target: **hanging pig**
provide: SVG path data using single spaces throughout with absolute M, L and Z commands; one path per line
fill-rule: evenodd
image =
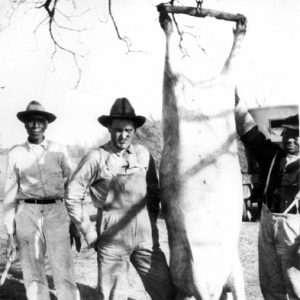
M 235 81 L 234 68 L 241 43 L 246 31 L 245 19 L 241 18 L 234 31 L 234 39 L 232 49 L 220 75 L 216 79 L 201 82 L 189 77 L 188 73 L 180 69 L 180 61 L 176 60 L 179 51 L 178 42 L 178 36 L 173 27 L 173 23 L 167 12 L 160 6 L 160 22 L 166 36 L 166 47 L 163 92 L 163 147 L 160 170 L 162 206 L 168 230 L 170 251 L 170 267 L 174 283 L 179 290 L 178 299 L 194 299 L 208 300 L 226 297 L 226 291 L 230 291 L 235 299 L 245 299 L 243 277 L 238 254 L 238 241 L 241 222 L 243 201 L 241 172 L 239 163 L 236 138 L 236 126 L 234 116 L 234 99 Z M 203 71 L 200 65 L 195 67 L 199 72 Z

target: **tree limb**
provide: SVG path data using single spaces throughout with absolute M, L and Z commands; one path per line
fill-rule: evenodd
M 158 11 L 162 11 L 163 10 L 168 13 L 177 14 L 184 14 L 196 17 L 202 17 L 200 18 L 211 17 L 227 21 L 231 21 L 236 22 L 240 21 L 245 22 L 246 18 L 244 15 L 240 14 L 235 14 L 209 9 L 198 9 L 195 7 L 181 6 L 167 5 L 163 4 L 159 4 L 157 7 Z
M 58 12 L 65 17 L 69 21 L 70 17 L 65 15 L 59 10 L 57 8 L 57 4 L 58 0 L 47 0 L 38 8 L 43 8 L 46 10 L 47 14 L 47 18 L 41 22 L 38 26 L 39 26 L 43 23 L 48 19 L 49 19 L 48 24 L 48 28 L 50 36 L 54 46 L 54 49 L 51 58 L 52 60 L 57 52 L 57 48 L 68 53 L 71 55 L 74 61 L 78 74 L 77 82 L 76 83 L 74 87 L 74 88 L 78 88 L 78 87 L 80 83 L 82 74 L 82 70 L 78 62 L 78 57 L 82 57 L 84 56 L 66 47 L 57 40 L 54 34 L 53 30 L 55 25 L 57 28 L 70 31 L 77 32 L 79 33 L 83 31 L 88 30 L 87 28 L 81 29 L 77 29 L 64 26 L 60 24 L 56 21 L 55 16 L 56 11 Z M 75 5 L 75 3 L 73 0 L 73 5 Z M 36 28 L 35 33 L 37 29 L 38 28 Z
M 127 48 L 127 51 L 130 52 L 130 48 L 131 44 L 129 39 L 125 36 L 121 36 L 117 23 L 115 20 L 112 10 L 112 1 L 110 0 L 108 0 L 108 5 L 109 15 L 112 21 L 117 35 L 120 40 L 124 42 Z
M 203 81 L 194 82 L 183 75 L 179 75 L 184 77 L 187 82 L 192 86 L 203 89 L 218 84 L 223 84 L 225 76 L 224 75 L 230 72 L 238 55 L 246 32 L 246 28 L 247 20 L 245 16 L 241 14 L 233 14 L 225 12 L 208 9 L 203 9 L 201 6 L 196 8 L 183 6 L 175 6 L 171 4 L 162 4 L 157 5 L 157 9 L 160 14 L 171 13 L 174 20 L 174 14 L 184 14 L 196 17 L 201 17 L 203 18 L 208 16 L 227 21 L 231 21 L 236 22 L 236 28 L 234 31 L 234 39 L 231 51 L 225 63 L 220 75 Z M 182 35 L 181 37 L 180 44 L 182 41 Z M 202 4 L 202 2 L 199 3 Z M 182 32 L 179 33 L 182 34 Z

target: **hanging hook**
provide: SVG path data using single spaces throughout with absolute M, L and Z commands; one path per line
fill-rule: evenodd
M 197 5 L 196 10 L 197 8 L 197 12 L 201 12 L 202 6 L 204 0 L 196 0 Z

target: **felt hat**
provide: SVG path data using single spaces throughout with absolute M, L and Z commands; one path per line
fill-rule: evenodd
M 25 111 L 22 111 L 17 113 L 17 117 L 20 121 L 24 123 L 25 122 L 31 117 L 35 115 L 40 115 L 44 117 L 49 123 L 53 122 L 56 118 L 56 116 L 55 115 L 51 113 L 46 111 L 44 107 L 37 101 L 33 100 L 28 105 Z
M 282 125 L 280 125 L 284 128 L 287 128 L 293 130 L 298 130 L 299 132 L 299 116 L 297 113 L 296 115 L 290 116 L 283 120 Z
M 106 127 L 108 127 L 111 123 L 113 119 L 126 119 L 130 120 L 134 122 L 136 127 L 138 127 L 142 126 L 145 122 L 146 118 L 142 116 L 136 115 L 133 107 L 127 98 L 117 98 L 111 108 L 110 113 L 109 115 L 103 115 L 98 118 L 99 123 Z

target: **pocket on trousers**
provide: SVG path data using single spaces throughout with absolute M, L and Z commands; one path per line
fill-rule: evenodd
M 37 230 L 37 226 L 35 224 L 36 220 L 34 214 L 31 210 L 31 207 L 27 206 L 22 203 L 20 203 L 17 208 L 15 219 L 16 223 L 16 234 L 18 242 L 33 242 L 33 238 Z
M 115 215 L 105 214 L 102 219 L 100 230 L 100 240 L 113 241 L 123 240 L 124 239 L 124 235 L 127 235 L 128 230 L 126 225 L 124 229 L 124 227 L 122 224 L 122 216 Z

